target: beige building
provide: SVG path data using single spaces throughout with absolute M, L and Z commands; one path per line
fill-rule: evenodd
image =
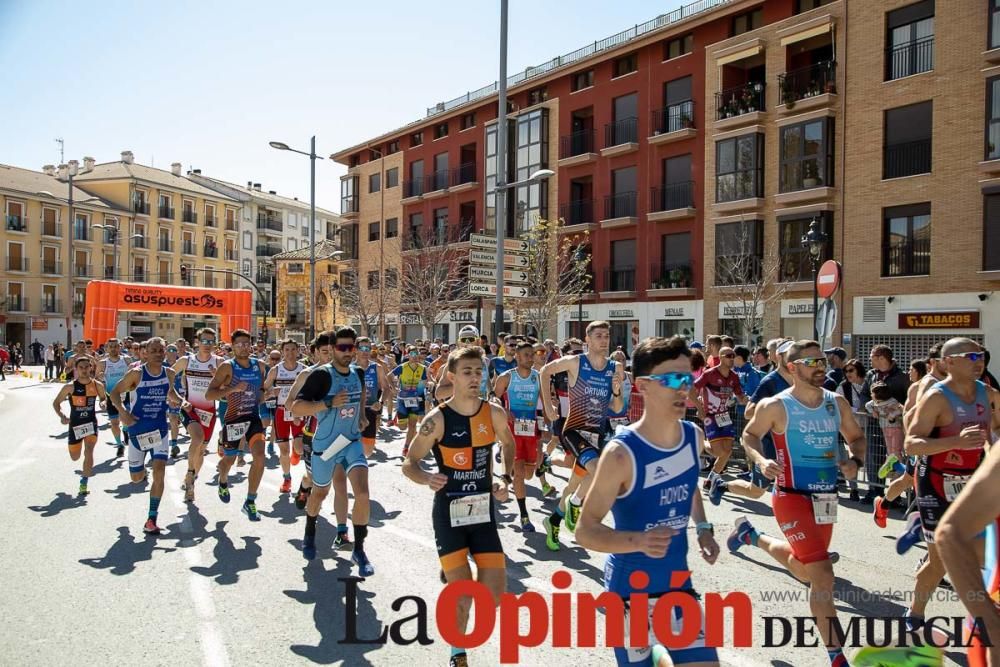
M 316 243 L 315 258 L 316 319 L 312 320 L 310 292 L 310 246 L 272 256 L 277 294 L 275 313 L 272 328 L 276 339 L 291 338 L 302 343 L 307 343 L 310 324 L 314 323 L 316 332 L 333 328 L 347 323 L 344 313 L 338 310 L 341 272 L 346 270 L 344 263 L 339 260 L 339 248 L 337 242 L 326 240 Z

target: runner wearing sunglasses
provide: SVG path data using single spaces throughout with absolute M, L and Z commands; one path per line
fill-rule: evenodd
M 485 353 L 481 347 L 481 340 L 478 329 L 471 325 L 465 325 L 459 332 L 457 349 L 462 349 L 470 347 L 479 347 L 483 363 L 484 370 L 480 386 L 480 397 L 484 399 L 488 398 L 490 389 L 490 379 L 488 363 L 485 357 Z M 435 380 L 433 395 L 438 403 L 445 401 L 453 395 L 453 386 L 446 367 L 442 367 L 439 376 Z
M 183 486 L 186 502 L 193 502 L 195 498 L 194 483 L 200 471 L 204 459 L 205 445 L 211 439 L 217 418 L 216 403 L 206 397 L 206 393 L 223 359 L 215 354 L 217 338 L 215 330 L 210 328 L 204 328 L 197 332 L 198 349 L 196 353 L 178 359 L 173 368 L 175 374 L 182 374 L 186 388 L 186 395 L 190 408 L 182 414 L 182 420 L 190 437 L 188 453 L 188 468 Z
M 127 373 L 129 365 L 128 357 L 121 355 L 121 347 L 117 338 L 110 338 L 105 346 L 107 355 L 98 362 L 97 373 L 97 379 L 109 390 L 115 386 Z M 116 449 L 116 457 L 121 459 L 124 455 L 124 448 L 122 440 L 122 434 L 118 411 L 110 401 L 107 404 L 107 412 Z

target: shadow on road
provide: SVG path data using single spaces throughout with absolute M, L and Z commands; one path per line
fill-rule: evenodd
M 304 516 L 304 511 L 297 509 L 294 503 L 294 496 L 291 494 L 280 494 L 273 504 L 270 511 L 260 513 L 265 517 L 278 519 L 278 523 L 286 525 L 296 523 L 299 518 Z
M 225 531 L 226 521 L 218 521 L 215 530 L 206 535 L 206 539 L 214 537 L 216 542 L 213 552 L 216 562 L 210 567 L 195 566 L 190 568 L 192 572 L 207 577 L 214 578 L 216 583 L 222 585 L 230 585 L 238 582 L 240 572 L 256 569 L 262 550 L 259 544 L 260 537 L 248 536 L 241 537 L 245 545 L 239 549 Z
M 106 555 L 100 558 L 90 558 L 80 559 L 78 562 L 96 569 L 109 569 L 110 573 L 119 576 L 129 574 L 134 571 L 137 563 L 150 560 L 154 551 L 158 550 L 169 553 L 176 549 L 157 546 L 156 538 L 149 536 L 138 542 L 132 535 L 128 527 L 122 526 L 117 528 L 118 538 L 108 551 Z
M 124 483 L 113 489 L 106 489 L 105 493 L 113 495 L 115 499 L 127 499 L 137 494 L 145 494 L 148 490 L 149 484 L 149 480 L 144 480 L 138 483 L 134 483 L 130 481 Z
M 393 520 L 401 514 L 401 510 L 394 510 L 388 513 L 380 503 L 370 498 L 370 515 L 368 524 L 370 528 L 379 528 L 385 525 L 385 523 Z
M 55 516 L 66 510 L 82 507 L 86 505 L 86 496 L 81 496 L 73 495 L 63 492 L 58 492 L 55 497 L 48 505 L 34 506 L 28 506 L 29 509 L 40 514 L 40 516 L 46 518 Z

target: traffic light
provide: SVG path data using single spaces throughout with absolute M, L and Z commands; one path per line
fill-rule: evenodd
M 182 264 L 180 267 L 180 276 L 182 282 L 186 282 L 188 277 L 188 267 Z

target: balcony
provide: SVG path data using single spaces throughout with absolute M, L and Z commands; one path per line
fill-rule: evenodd
M 237 261 L 238 257 L 238 253 L 236 249 L 232 248 L 226 248 L 224 257 L 226 261 Z
M 168 238 L 160 238 L 158 241 L 158 250 L 161 252 L 173 252 L 173 246 L 172 241 Z
M 111 280 L 116 279 L 114 267 L 110 266 L 105 266 L 103 271 L 104 275 L 104 279 Z
M 624 192 L 606 196 L 604 200 L 604 215 L 600 223 L 602 228 L 620 227 L 638 223 L 637 192 L 631 192 Z
M 190 224 L 197 224 L 198 217 L 196 212 L 190 209 L 183 209 L 182 212 L 182 222 Z
M 196 282 L 193 273 L 188 272 L 186 276 L 181 278 L 181 285 L 191 287 L 196 286 Z
M 475 189 L 478 185 L 476 169 L 476 164 L 472 162 L 463 164 L 452 170 L 451 175 L 450 192 L 455 193 Z
M 403 181 L 403 190 L 401 203 L 406 204 L 417 202 L 422 198 L 424 191 L 424 178 L 417 178 L 419 179 Z
M 147 201 L 137 199 L 133 201 L 133 210 L 135 214 L 140 215 L 149 215 L 150 211 L 150 203 Z
M 273 275 L 273 271 L 268 267 L 258 267 L 258 271 L 256 273 L 256 277 L 255 282 L 259 284 L 263 284 L 270 285 L 272 280 Z
M 605 125 L 605 148 L 600 151 L 601 157 L 609 157 L 624 154 L 638 149 L 638 119 L 634 117 L 618 120 Z
M 560 205 L 560 217 L 565 223 L 560 231 L 581 231 L 590 230 L 596 227 L 596 220 L 594 214 L 594 199 L 588 199 L 586 200 L 574 200 Z
M 475 221 L 471 219 L 462 219 L 456 224 L 449 225 L 432 230 L 412 229 L 407 230 L 402 243 L 403 252 L 419 250 L 426 247 L 438 247 L 448 245 L 456 245 L 470 242 L 470 236 L 475 230 Z
M 720 91 L 715 94 L 716 110 L 715 130 L 720 130 L 759 122 L 765 109 L 765 93 L 766 87 L 764 82 L 752 82 Z
M 56 314 L 62 312 L 62 305 L 60 300 L 52 298 L 43 298 L 41 308 L 41 312 L 44 314 Z
M 181 250 L 183 255 L 196 255 L 195 246 L 193 240 L 182 240 L 182 246 Z
M 359 198 L 356 194 L 342 197 L 341 202 L 341 216 L 348 219 L 352 219 L 357 217 L 359 213 Z
M 218 226 L 218 219 L 215 215 L 211 216 L 206 215 L 205 219 L 205 223 L 206 227 L 215 228 Z
M 89 227 L 84 224 L 80 224 L 79 219 L 73 227 L 72 241 L 91 241 Z
M 886 49 L 885 66 L 885 80 L 890 81 L 930 71 L 934 69 L 934 36 L 932 35 Z
M 15 215 L 6 215 L 6 227 L 7 231 L 22 232 L 27 232 L 27 219 L 25 216 Z
M 334 229 L 327 229 L 325 235 L 326 240 L 335 241 L 337 237 L 337 231 Z
M 62 271 L 60 262 L 53 260 L 49 260 L 43 259 L 41 263 L 42 269 L 42 273 L 46 275 L 61 275 Z
M 447 169 L 434 172 L 425 177 L 424 199 L 430 199 L 445 196 L 448 192 L 449 180 L 450 172 Z
M 211 245 L 207 244 L 203 246 L 203 256 L 207 258 L 218 258 L 218 247 L 213 244 Z
M 6 264 L 8 271 L 17 272 L 25 272 L 29 271 L 29 265 L 30 267 L 29 259 L 25 257 L 18 257 L 8 256 Z
M 73 264 L 71 268 L 72 274 L 74 278 L 84 279 L 89 277 L 89 269 L 88 265 L 84 264 Z
M 778 84 L 782 103 L 776 108 L 779 114 L 787 113 L 793 110 L 804 111 L 830 106 L 836 93 L 836 61 L 823 61 L 812 65 L 783 73 L 778 75 Z
M 617 297 L 634 296 L 635 292 L 635 267 L 620 267 L 618 268 L 607 268 L 604 272 L 604 277 L 603 288 L 601 289 L 602 297 Z
M 930 271 L 931 247 L 930 239 L 915 239 L 911 238 L 898 242 L 883 244 L 883 256 L 882 277 L 891 277 L 929 275 Z
M 263 215 L 258 215 L 257 220 L 257 229 L 267 234 L 273 234 L 280 235 L 283 230 L 283 224 L 281 218 L 279 217 Z
M 927 173 L 931 173 L 932 157 L 932 143 L 930 138 L 888 146 L 884 147 L 883 180 Z
M 230 232 L 238 232 L 238 222 L 234 219 L 227 219 L 226 222 L 225 231 Z
M 690 263 L 662 263 L 658 262 L 652 264 L 650 268 L 650 287 L 646 294 L 651 297 L 677 297 L 696 296 L 696 291 L 693 285 L 693 271 Z
M 158 209 L 158 217 L 164 219 L 173 220 L 175 217 L 175 211 L 172 207 L 166 206 L 160 206 Z
M 129 279 L 130 282 L 135 282 L 142 283 L 147 282 L 147 276 L 145 272 L 144 268 L 138 267 L 133 267 L 132 273 Z
M 57 238 L 62 238 L 62 225 L 56 222 L 50 221 L 43 221 L 42 226 L 42 236 Z
M 675 183 L 669 183 L 661 187 L 650 187 L 650 201 L 647 219 L 652 222 L 689 218 L 694 216 L 696 211 L 694 203 L 694 180 Z
M 144 236 L 140 236 L 138 237 L 132 237 L 131 241 L 133 249 L 147 249 L 148 245 L 147 242 L 147 238 Z
M 290 312 L 285 315 L 284 321 L 286 326 L 292 325 L 293 326 L 301 326 L 305 324 L 305 317 L 304 312 Z
M 8 295 L 6 301 L 6 308 L 8 312 L 27 312 L 29 309 L 29 303 L 28 298 L 20 295 Z
M 82 318 L 84 315 L 86 310 L 86 306 L 85 302 L 75 301 L 72 307 L 72 315 L 76 318 Z
M 576 131 L 568 135 L 560 136 L 560 156 L 557 166 L 566 167 L 596 161 L 598 156 L 596 152 L 596 134 L 593 128 Z
M 686 139 L 696 136 L 694 113 L 694 103 L 692 99 L 652 111 L 652 126 L 653 135 L 646 140 L 652 145 L 669 143 Z
M 256 248 L 256 257 L 271 257 L 284 251 L 280 245 L 258 245 Z

